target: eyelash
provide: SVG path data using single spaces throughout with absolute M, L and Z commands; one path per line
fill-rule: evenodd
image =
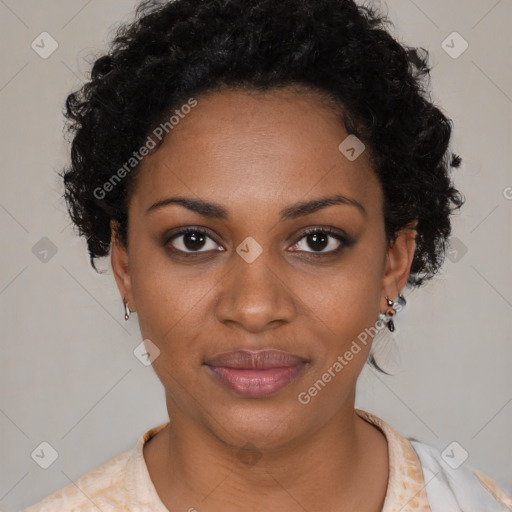
M 348 248 L 354 243 L 353 239 L 352 239 L 347 236 L 341 235 L 339 232 L 335 231 L 330 227 L 323 228 L 309 228 L 302 232 L 300 236 L 294 244 L 295 245 L 301 240 L 312 234 L 324 234 L 335 239 L 340 242 L 339 247 L 333 250 L 325 252 L 311 251 L 305 251 L 309 258 L 310 257 L 331 256 L 340 253 L 344 248 Z
M 293 251 L 296 252 L 301 252 L 313 258 L 329 256 L 340 253 L 344 249 L 350 247 L 354 244 L 354 240 L 335 231 L 330 227 L 324 227 L 322 228 L 309 228 L 304 231 L 293 245 L 295 245 L 304 238 L 312 234 L 325 234 L 336 239 L 336 240 L 340 242 L 340 246 L 333 250 L 325 252 L 311 251 Z M 179 237 L 190 233 L 201 234 L 211 239 L 216 243 L 217 243 L 207 231 L 198 227 L 187 227 L 165 238 L 163 242 L 164 247 L 168 247 L 173 253 L 177 254 L 181 257 L 194 257 L 200 254 L 205 254 L 212 251 L 195 251 L 187 252 L 173 247 L 169 247 L 170 242 Z

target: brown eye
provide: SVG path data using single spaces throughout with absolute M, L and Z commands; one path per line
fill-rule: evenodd
M 326 228 L 322 229 L 318 228 L 309 230 L 303 233 L 302 237 L 294 244 L 293 249 L 295 251 L 324 254 L 339 252 L 343 247 L 352 245 L 351 244 L 350 240 L 338 233 Z
M 191 228 L 182 230 L 171 237 L 168 241 L 177 251 L 186 252 L 184 253 L 205 252 L 215 250 L 219 250 L 217 245 L 207 233 L 202 230 L 195 228 Z
M 314 233 L 306 236 L 306 241 L 308 246 L 312 248 L 316 251 L 321 251 L 326 248 L 329 244 L 329 235 L 322 233 Z

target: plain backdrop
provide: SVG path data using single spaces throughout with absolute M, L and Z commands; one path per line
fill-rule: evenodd
M 144 431 L 167 420 L 163 390 L 151 367 L 144 367 L 132 352 L 141 341 L 136 315 L 126 322 L 108 258 L 98 264 L 108 272 L 99 276 L 89 265 L 85 244 L 72 230 L 62 197 L 62 186 L 56 173 L 67 163 L 69 147 L 63 138 L 62 111 L 66 95 L 85 81 L 91 63 L 105 48 L 117 24 L 132 17 L 135 0 L 0 0 L 1 65 L 0 70 L 1 147 L 0 230 L 1 393 L 0 406 L 0 510 L 17 511 L 62 487 L 116 455 L 132 447 Z M 424 47 L 431 53 L 433 99 L 454 123 L 453 150 L 463 158 L 462 168 L 454 171 L 455 184 L 466 195 L 467 203 L 454 221 L 452 248 L 440 275 L 423 289 L 408 293 L 408 304 L 396 319 L 397 331 L 377 341 L 377 358 L 397 375 L 388 377 L 365 368 L 359 380 L 356 406 L 380 416 L 403 435 L 411 436 L 443 449 L 455 440 L 470 454 L 467 463 L 487 474 L 512 493 L 512 270 L 512 197 L 511 146 L 512 96 L 511 35 L 512 3 L 507 0 L 391 0 L 375 4 L 387 11 L 394 24 L 393 33 L 407 45 Z M 49 469 L 41 469 L 31 455 L 45 441 L 59 454 Z M 45 52 L 58 43 L 57 49 L 45 59 L 31 45 L 45 36 Z

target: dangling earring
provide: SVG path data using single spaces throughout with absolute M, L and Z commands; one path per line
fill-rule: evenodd
M 394 306 L 394 302 L 387 296 L 385 298 L 388 306 L 390 309 L 386 312 L 386 316 L 390 317 L 394 316 L 396 312 L 396 310 L 392 307 Z M 390 318 L 388 322 L 387 321 L 387 326 L 390 332 L 394 332 L 395 328 L 392 318 Z
M 398 296 L 398 301 L 399 305 L 404 306 L 408 303 L 407 302 L 404 296 L 403 296 L 401 292 Z
M 131 311 L 130 310 L 128 306 L 127 302 L 123 296 L 123 303 L 125 311 L 124 317 L 126 321 L 129 319 Z

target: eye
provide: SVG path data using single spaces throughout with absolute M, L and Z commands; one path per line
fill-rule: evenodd
M 348 237 L 344 236 L 339 233 L 335 232 L 330 228 L 313 228 L 305 231 L 300 239 L 292 247 L 292 251 L 299 251 L 311 253 L 335 253 L 341 251 L 344 247 L 348 247 L 352 243 Z M 307 247 L 314 249 L 309 251 Z
M 207 233 L 207 232 L 198 228 L 190 227 L 181 230 L 173 235 L 165 241 L 165 245 L 171 244 L 176 251 L 187 253 L 193 253 L 206 252 L 216 250 L 224 250 L 218 248 L 220 247 Z
M 290 248 L 294 252 L 305 252 L 311 255 L 325 255 L 338 253 L 346 247 L 350 247 L 354 243 L 351 238 L 335 231 L 330 227 L 326 228 L 315 228 L 304 231 L 300 239 Z M 206 253 L 214 251 L 225 251 L 222 247 L 215 242 L 208 232 L 201 228 L 191 226 L 180 230 L 164 239 L 163 244 L 165 247 L 171 245 L 170 249 L 174 252 L 186 256 L 201 253 Z

